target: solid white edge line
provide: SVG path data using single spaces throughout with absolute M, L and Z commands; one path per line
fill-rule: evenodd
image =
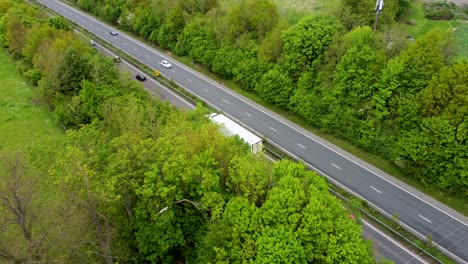
M 380 194 L 382 194 L 382 192 L 374 187 L 372 186 L 369 187 L 372 188 L 372 189 Z
M 257 110 L 269 116 L 275 120 L 292 129 L 315 142 L 330 150 L 336 154 L 344 158 L 358 166 L 366 170 L 401 190 L 405 192 L 426 204 L 434 208 L 460 223 L 468 228 L 468 224 L 466 224 L 457 218 L 451 215 L 437 207 L 423 200 L 417 196 L 411 193 L 405 189 L 399 186 L 360 164 L 341 154 L 320 142 L 310 137 L 309 135 L 305 134 L 294 127 L 288 124 L 287 124 L 277 117 L 274 117 L 270 114 L 239 97 L 228 90 L 222 89 L 224 91 L 228 93 Z M 126 35 L 127 34 L 121 34 L 138 45 L 145 48 L 150 52 L 160 57 L 165 57 L 161 54 L 145 44 L 143 44 Z M 200 76 L 198 72 L 196 73 L 182 64 L 175 64 L 202 79 L 210 83 L 218 88 L 222 88 L 213 81 L 203 76 Z M 83 16 L 84 16 L 98 24 L 109 29 L 114 29 L 90 16 L 81 12 L 82 11 L 72 8 L 73 12 L 76 12 Z M 58 1 L 56 2 L 68 8 L 71 9 L 71 7 L 64 3 Z
M 432 223 L 430 220 L 419 214 L 418 215 L 419 217 L 426 221 L 430 223 Z
M 387 239 L 396 245 L 401 249 L 406 252 L 412 256 L 416 259 L 423 263 L 428 264 L 428 262 L 427 262 L 418 255 L 415 255 L 415 254 L 404 247 L 397 241 L 390 237 L 386 234 L 381 231 L 365 220 L 363 219 L 361 219 L 362 222 L 369 227 L 379 234 Z

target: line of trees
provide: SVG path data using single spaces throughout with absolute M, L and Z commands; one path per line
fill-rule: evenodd
M 369 26 L 373 24 L 375 0 L 343 0 L 343 7 L 334 14 L 310 14 L 291 25 L 278 12 L 277 7 L 269 0 L 241 0 L 222 5 L 215 0 L 169 1 L 159 0 L 121 1 L 102 1 L 76 0 L 78 6 L 101 16 L 111 22 L 181 56 L 188 56 L 224 78 L 237 81 L 243 89 L 256 93 L 265 100 L 294 112 L 317 128 L 345 139 L 368 151 L 384 156 L 409 176 L 456 196 L 468 198 L 468 152 L 467 139 L 468 113 L 467 62 L 457 57 L 457 41 L 450 32 L 431 31 L 413 43 L 395 25 L 395 20 L 408 6 L 409 0 L 385 0 L 385 12 L 380 16 L 379 32 L 374 33 Z
M 17 60 L 17 68 L 35 88 L 38 100 L 51 110 L 55 119 L 65 130 L 64 139 L 53 142 L 37 142 L 20 150 L 2 150 L 0 156 L 0 262 L 17 263 L 222 263 L 373 263 L 369 242 L 362 240 L 361 226 L 350 218 L 340 202 L 329 194 L 326 182 L 300 164 L 287 161 L 272 164 L 262 156 L 252 156 L 240 139 L 223 136 L 215 125 L 209 122 L 202 108 L 185 114 L 150 97 L 139 84 L 118 73 L 110 59 L 104 58 L 74 35 L 62 18 L 49 18 L 42 12 L 18 0 L 0 0 L 0 42 Z

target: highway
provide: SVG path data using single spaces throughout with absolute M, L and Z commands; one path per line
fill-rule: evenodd
M 263 136 L 286 151 L 295 158 L 300 159 L 333 182 L 364 199 L 387 214 L 397 216 L 402 225 L 423 237 L 431 236 L 434 243 L 444 250 L 460 263 L 468 263 L 468 219 L 464 217 L 406 185 L 392 178 L 383 172 L 320 138 L 300 127 L 242 96 L 226 88 L 205 76 L 190 69 L 182 64 L 168 58 L 161 53 L 117 30 L 58 1 L 52 0 L 36 0 L 40 3 L 50 8 L 130 55 L 141 62 L 160 71 L 164 76 L 174 81 L 215 108 L 238 120 L 242 124 Z M 164 69 L 159 64 L 162 59 L 168 59 L 173 65 L 172 69 Z M 120 34 L 114 36 L 108 34 L 112 29 Z

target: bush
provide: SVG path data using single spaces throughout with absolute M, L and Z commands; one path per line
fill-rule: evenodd
M 458 7 L 453 3 L 449 3 L 445 1 L 438 1 L 440 2 L 436 2 L 424 3 L 424 9 L 425 17 L 429 19 L 436 20 L 449 20 L 454 18 L 454 13 L 457 11 Z

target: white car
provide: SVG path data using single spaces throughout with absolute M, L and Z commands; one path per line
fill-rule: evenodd
M 160 64 L 164 67 L 170 69 L 168 68 L 172 68 L 172 64 L 168 61 L 166 60 L 162 60 Z

